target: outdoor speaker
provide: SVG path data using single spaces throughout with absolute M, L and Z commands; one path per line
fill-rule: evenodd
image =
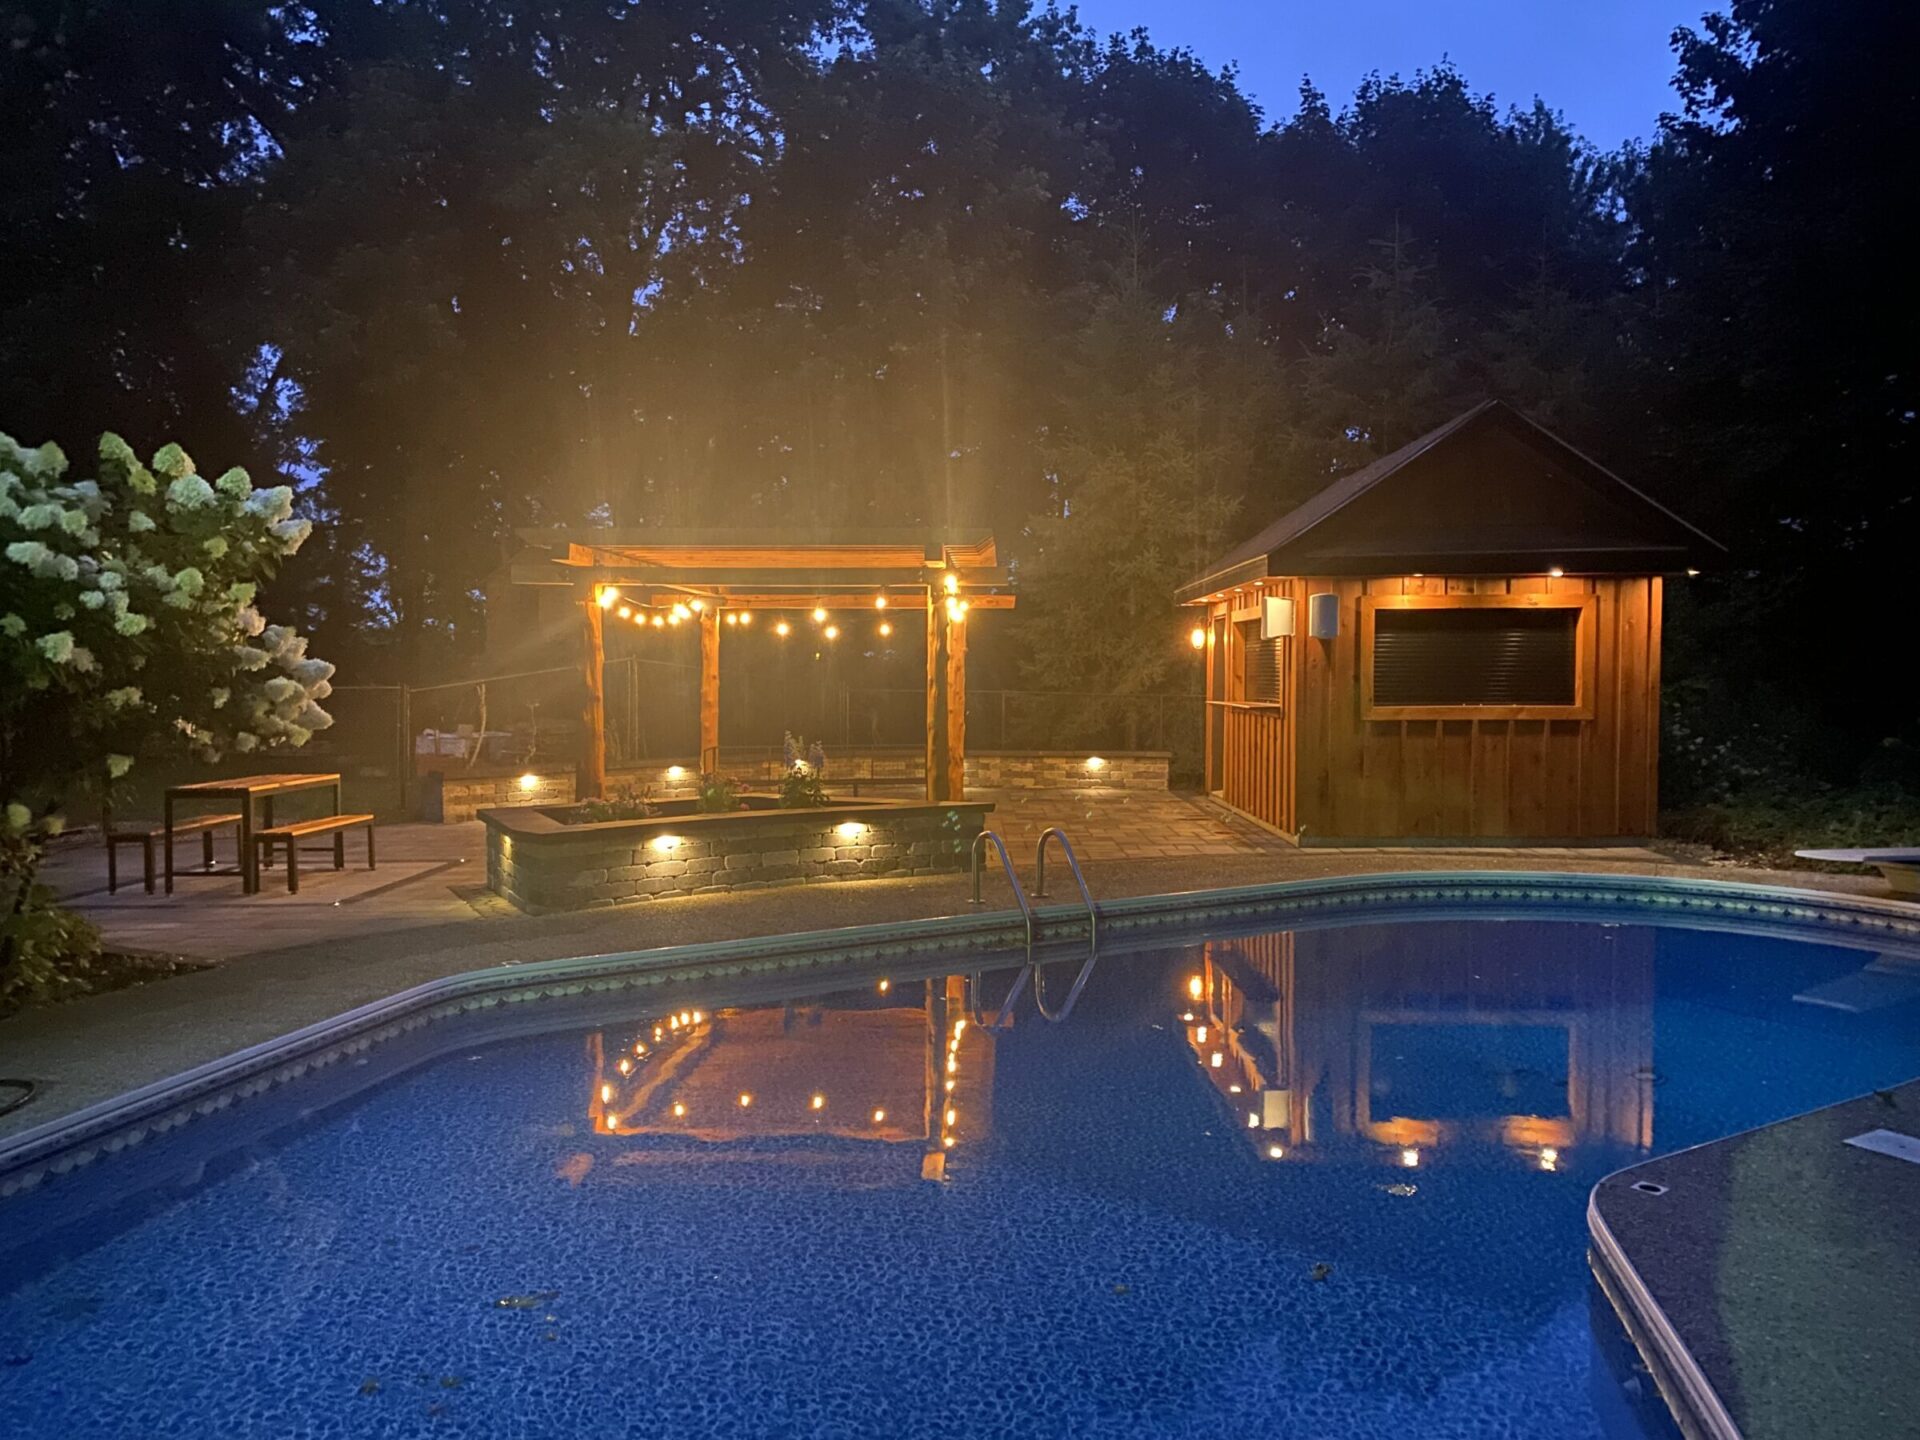
M 1318 593 L 1309 596 L 1309 633 L 1312 638 L 1325 640 L 1337 637 L 1339 630 L 1339 597 L 1332 593 Z
M 1294 636 L 1296 632 L 1295 603 L 1292 599 L 1279 597 L 1264 597 L 1262 601 L 1260 639 L 1265 640 Z

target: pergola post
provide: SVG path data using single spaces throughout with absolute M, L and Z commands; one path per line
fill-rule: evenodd
M 699 611 L 700 647 L 700 686 L 699 709 L 700 742 L 699 767 L 702 774 L 716 773 L 719 768 L 719 643 L 719 615 L 717 607 L 709 606 Z
M 965 617 L 947 616 L 943 622 L 947 634 L 946 739 L 947 799 L 957 801 L 965 798 L 966 662 L 966 632 Z
M 949 676 L 946 626 L 936 587 L 929 586 L 926 613 L 927 635 L 926 773 L 926 798 L 930 803 L 951 799 L 946 723 Z
M 594 589 L 588 589 L 583 603 L 584 625 L 581 661 L 582 685 L 581 737 L 575 787 L 577 800 L 600 798 L 605 793 L 606 774 L 603 612 Z

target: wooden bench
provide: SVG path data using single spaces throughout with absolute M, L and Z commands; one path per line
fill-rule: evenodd
M 301 841 L 315 836 L 332 835 L 333 869 L 343 869 L 345 865 L 345 831 L 364 825 L 366 832 L 367 865 L 370 870 L 376 868 L 374 818 L 372 814 L 341 814 L 298 821 L 257 831 L 255 837 L 263 864 L 271 866 L 275 846 L 284 845 L 287 857 L 288 893 L 297 893 L 299 888 L 298 855 Z
M 109 894 L 116 893 L 118 884 L 117 850 L 119 846 L 137 844 L 142 848 L 144 889 L 148 894 L 154 893 L 156 886 L 155 845 L 166 841 L 165 825 L 140 822 L 116 822 L 109 813 L 103 817 L 102 830 L 107 849 Z M 207 873 L 239 873 L 235 871 L 214 872 L 214 831 L 229 825 L 234 827 L 237 847 L 241 816 L 237 813 L 219 813 L 176 819 L 173 825 L 174 838 L 195 833 L 202 835 L 204 867 Z

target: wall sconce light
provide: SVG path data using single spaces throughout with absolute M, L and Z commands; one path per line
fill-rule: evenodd
M 652 848 L 661 853 L 671 853 L 679 848 L 683 842 L 682 837 L 675 835 L 661 835 L 655 837 L 651 842 Z
M 605 609 L 613 607 L 620 597 L 620 593 L 616 587 L 610 586 L 602 586 L 596 594 L 596 602 L 600 608 Z
M 1083 763 L 1086 770 L 1091 773 L 1098 773 L 1106 768 L 1108 763 L 1103 757 L 1095 755 L 1087 758 Z
M 521 792 L 530 792 L 536 789 L 539 783 L 538 776 L 530 772 L 519 777 L 518 784 Z
M 1197 651 L 1204 650 L 1207 642 L 1207 630 L 1201 626 L 1195 626 L 1190 630 L 1189 637 L 1190 646 Z

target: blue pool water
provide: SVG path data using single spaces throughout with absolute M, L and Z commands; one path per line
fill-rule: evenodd
M 694 986 L 548 1033 L 470 1035 L 454 1020 L 50 1183 L 0 1222 L 0 1435 L 81 1437 L 924 1435 L 1614 1436 L 1631 1433 L 1618 1376 L 1595 1358 L 1608 1326 L 1585 1265 L 1586 1192 L 1611 1169 L 1920 1074 L 1920 1004 L 1851 1011 L 1796 1000 L 1862 970 L 1862 951 L 1690 931 L 1541 921 L 1435 921 L 1259 935 L 1103 957 L 1068 1022 L 1049 1026 L 1026 1007 L 1004 1035 L 968 1023 L 964 978 L 863 980 L 769 1005 Z

